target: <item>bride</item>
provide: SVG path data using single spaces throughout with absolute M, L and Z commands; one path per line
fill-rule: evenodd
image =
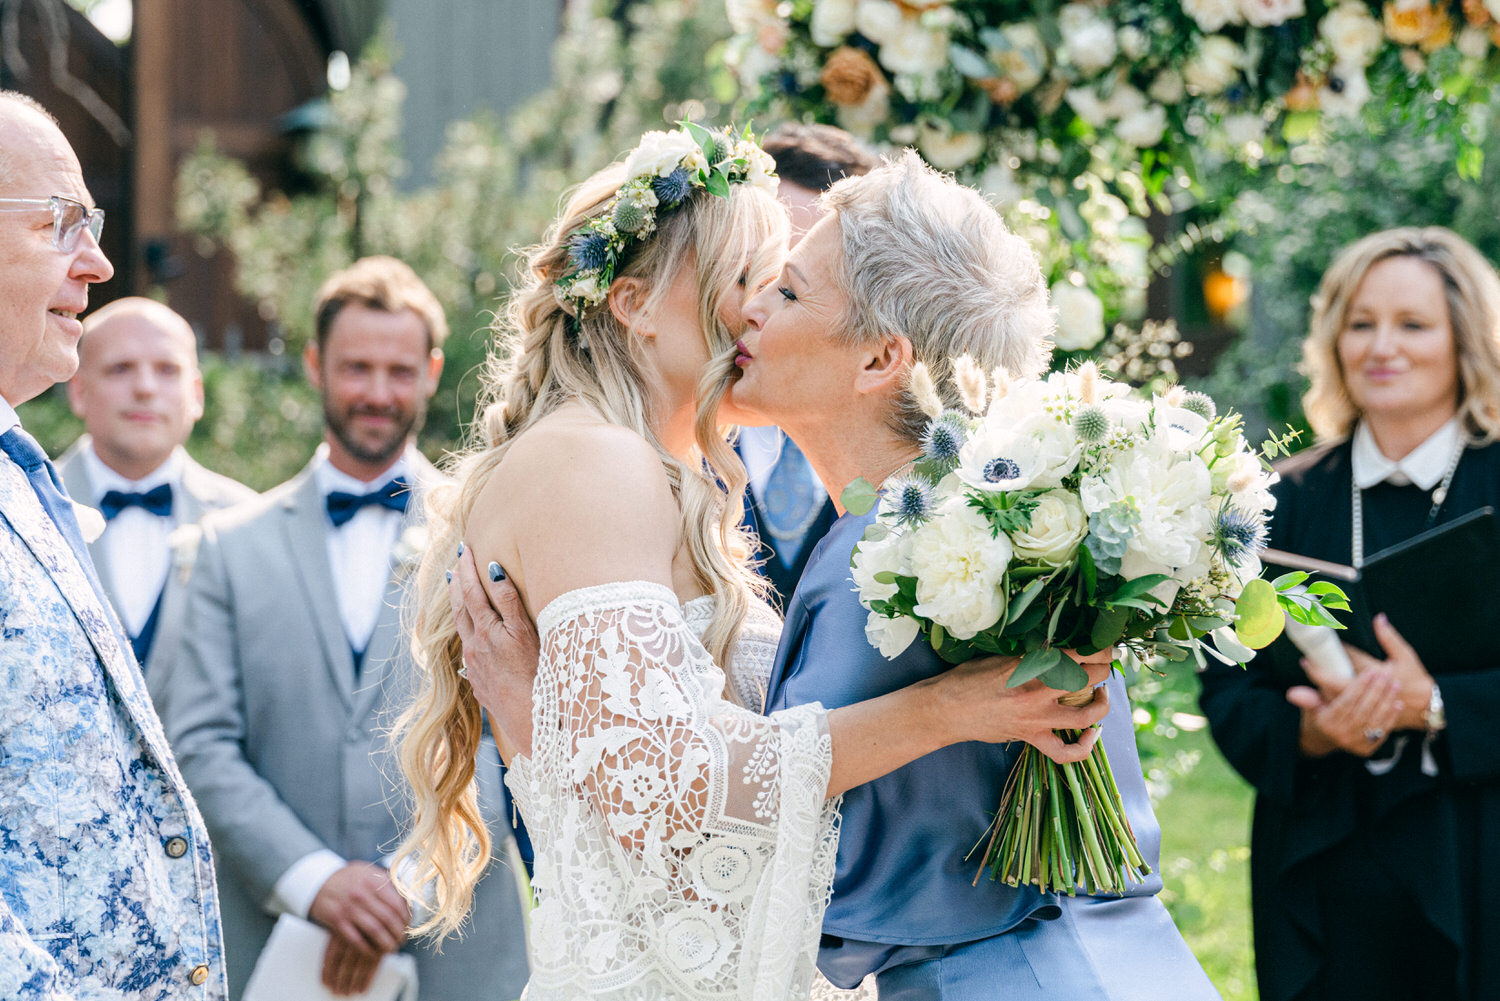
M 759 715 L 781 623 L 763 602 L 738 528 L 745 473 L 718 427 L 735 419 L 723 401 L 723 357 L 732 349 L 745 299 L 778 271 L 785 250 L 787 218 L 775 200 L 770 159 L 747 139 L 686 127 L 675 133 L 648 133 L 626 160 L 585 181 L 530 260 L 529 279 L 513 298 L 504 329 L 510 341 L 491 366 L 475 448 L 457 464 L 455 486 L 432 500 L 432 543 L 419 571 L 415 641 L 424 672 L 421 689 L 398 725 L 402 764 L 413 791 L 413 827 L 394 869 L 432 908 L 419 933 L 457 931 L 491 849 L 475 803 L 471 753 L 482 735 L 481 706 L 462 676 L 461 648 L 444 577 L 463 538 L 477 561 L 505 567 L 541 637 L 538 677 L 496 719 L 501 752 L 536 851 L 529 998 L 806 998 L 834 869 L 840 794 L 939 748 L 961 741 L 1029 740 L 1063 761 L 1082 758 L 1098 735 L 1065 747 L 1051 731 L 1092 726 L 1108 711 L 1107 697 L 1082 710 L 1064 706 L 1038 682 L 1005 688 L 1014 660 L 978 660 L 879 698 L 826 712 L 818 703 Z M 1108 664 L 1086 664 L 1100 682 Z

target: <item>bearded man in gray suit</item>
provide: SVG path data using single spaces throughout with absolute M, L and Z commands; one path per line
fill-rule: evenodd
M 324 283 L 316 307 L 316 338 L 305 355 L 306 374 L 323 395 L 325 442 L 302 473 L 247 504 L 207 517 L 189 586 L 188 620 L 160 702 L 167 731 L 204 814 L 218 856 L 231 999 L 239 997 L 279 914 L 306 917 L 330 932 L 320 979 L 337 994 L 362 992 L 383 956 L 404 946 L 411 915 L 380 859 L 396 846 L 404 818 L 396 767 L 384 735 L 395 708 L 406 703 L 416 670 L 398 618 L 404 584 L 423 548 L 422 497 L 439 475 L 412 444 L 441 371 L 446 321 L 435 297 L 405 263 L 379 257 L 364 259 Z M 493 863 L 476 896 L 472 927 L 462 941 L 414 947 L 423 998 L 494 1001 L 517 996 L 527 977 L 522 913 L 513 871 L 502 861 Z M 497 846 L 509 845 L 498 755 L 490 742 L 476 766 Z
M 182 448 L 204 408 L 203 382 L 198 365 L 196 336 L 186 320 L 167 306 L 146 298 L 130 297 L 109 304 L 85 319 L 79 347 L 79 369 L 67 386 L 71 409 L 84 422 L 85 432 L 57 463 L 70 497 L 103 511 L 107 528 L 88 548 L 104 588 L 125 629 L 153 696 L 162 689 L 167 668 L 164 656 L 183 619 L 193 531 L 206 513 L 255 497 L 255 491 L 194 461 Z M 173 554 L 174 532 L 178 542 L 176 559 Z

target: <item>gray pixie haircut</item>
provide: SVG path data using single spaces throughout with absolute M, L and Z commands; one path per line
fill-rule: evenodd
M 1050 357 L 1054 316 L 1036 254 L 1027 242 L 1010 231 L 994 208 L 978 192 L 927 166 L 913 150 L 905 150 L 866 175 L 837 181 L 821 198 L 840 228 L 843 254 L 834 275 L 848 302 L 839 335 L 852 344 L 902 334 L 912 343 L 914 358 L 928 366 L 947 407 L 960 405 L 952 380 L 952 360 L 967 353 L 987 372 L 1002 365 L 1012 377 L 1033 377 L 1044 371 Z M 919 441 L 929 421 L 908 389 L 902 391 L 888 420 L 891 429 L 908 441 Z
M 13 90 L 0 90 L 0 116 L 19 107 L 38 114 L 54 126 L 59 126 L 56 118 L 42 105 L 29 95 Z M 0 143 L 0 185 L 8 184 L 14 172 L 13 158 L 4 143 Z

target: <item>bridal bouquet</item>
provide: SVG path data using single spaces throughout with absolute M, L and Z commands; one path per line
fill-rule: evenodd
M 1177 388 L 1147 400 L 1102 377 L 1092 363 L 1038 380 L 1011 381 L 1002 370 L 986 376 L 969 358 L 959 358 L 953 375 L 967 411 L 944 410 L 925 366 L 913 371 L 912 388 L 930 418 L 920 461 L 878 493 L 862 479 L 844 493 L 845 508 L 863 513 L 878 501 L 878 513 L 853 554 L 852 576 L 868 615 L 866 637 L 887 657 L 896 657 L 922 634 L 940 656 L 954 663 L 990 654 L 1021 657 L 1009 684 L 1037 679 L 1088 703 L 1087 674 L 1064 651 L 1091 653 L 1116 647 L 1137 665 L 1156 659 L 1205 665 L 1205 655 L 1241 664 L 1281 633 L 1284 610 L 1299 621 L 1333 626 L 1326 608 L 1343 608 L 1343 594 L 1329 584 L 1303 585 L 1306 574 L 1262 581 L 1260 560 L 1275 475 L 1246 444 L 1237 414 L 1219 415 L 1209 397 Z M 1060 892 L 1120 893 L 1149 872 L 1130 831 L 1101 742 L 1084 763 L 1059 765 L 1028 745 L 1006 786 L 984 858 L 992 877 Z M 1276 439 L 1261 448 L 1267 458 L 1286 446 Z

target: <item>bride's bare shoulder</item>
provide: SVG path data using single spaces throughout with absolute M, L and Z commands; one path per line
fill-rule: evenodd
M 607 422 L 592 413 L 564 410 L 548 416 L 517 437 L 496 471 L 495 480 L 522 491 L 555 493 L 581 487 L 594 494 L 601 490 L 642 488 L 656 486 L 670 490 L 660 456 L 653 446 L 635 430 Z

